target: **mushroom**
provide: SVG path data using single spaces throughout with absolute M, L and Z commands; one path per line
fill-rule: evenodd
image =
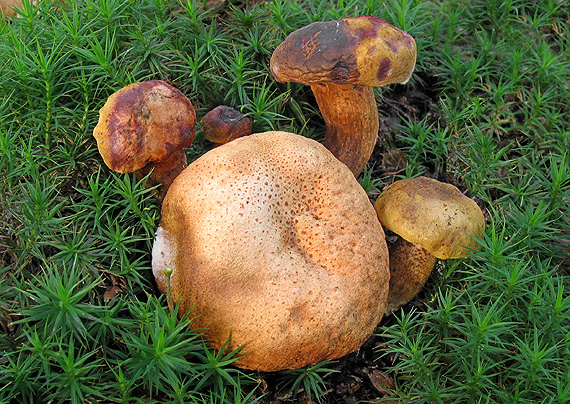
M 477 204 L 458 190 L 455 186 L 425 177 L 416 177 L 397 181 L 385 188 L 374 204 L 380 222 L 389 230 L 399 235 L 399 239 L 390 247 L 390 285 L 386 313 L 392 312 L 413 298 L 423 286 L 432 271 L 437 259 L 453 259 L 466 257 L 470 251 L 480 249 L 477 239 L 482 237 L 485 226 L 483 213 Z
M 147 183 L 150 188 L 160 184 L 156 197 L 162 199 L 173 180 L 188 165 L 184 149 L 191 145 L 195 132 L 196 117 L 193 105 L 181 91 L 161 80 L 151 80 L 128 85 L 110 96 L 99 112 L 99 120 L 93 132 L 100 153 L 105 163 L 111 170 L 121 173 L 135 172 L 138 179 L 150 174 Z
M 388 251 L 383 230 L 367 195 L 348 168 L 317 141 L 287 132 L 265 132 L 239 138 L 209 151 L 189 165 L 172 184 L 163 202 L 161 220 L 153 247 L 152 268 L 159 288 L 164 292 L 169 281 L 172 300 L 180 302 L 180 313 L 192 310 L 195 317 L 192 327 L 202 330 L 214 348 L 221 349 L 229 338 L 228 351 L 241 347 L 243 356 L 235 364 L 240 367 L 262 371 L 274 371 L 299 367 L 345 355 L 357 349 L 373 332 L 383 315 L 388 291 Z
M 237 138 L 252 134 L 252 120 L 238 111 L 228 106 L 221 105 L 206 113 L 200 122 L 202 131 L 208 141 L 218 144 L 225 144 Z
M 282 82 L 295 82 L 310 85 L 326 125 L 324 144 L 335 156 L 349 167 L 356 177 L 361 173 L 371 155 L 378 135 L 379 121 L 373 87 L 397 83 L 406 83 L 412 75 L 416 60 L 416 43 L 410 35 L 379 18 L 370 16 L 359 16 L 324 22 L 316 22 L 294 31 L 275 49 L 270 61 L 270 68 L 275 80 Z

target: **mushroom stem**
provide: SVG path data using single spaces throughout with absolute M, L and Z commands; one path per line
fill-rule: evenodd
M 161 202 L 163 200 L 171 184 L 174 180 L 187 166 L 187 158 L 184 150 L 177 150 L 170 155 L 167 160 L 157 163 L 150 163 L 135 172 L 136 178 L 139 180 L 150 173 L 146 185 L 149 188 L 159 185 L 155 195 Z
M 387 314 L 391 313 L 415 297 L 422 288 L 429 277 L 438 259 L 421 246 L 421 245 L 409 242 L 400 237 L 389 249 L 390 268 L 390 276 L 389 291 L 386 309 Z
M 367 86 L 346 84 L 320 83 L 310 86 L 313 92 L 326 125 L 326 134 L 323 144 L 342 162 L 347 165 L 356 177 L 362 172 L 373 151 L 378 134 L 379 124 L 378 112 L 372 87 Z

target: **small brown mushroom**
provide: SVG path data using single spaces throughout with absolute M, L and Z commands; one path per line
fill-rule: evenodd
M 250 135 L 252 132 L 252 120 L 240 112 L 228 106 L 221 105 L 206 113 L 200 122 L 202 132 L 208 141 L 218 144 L 225 144 L 237 138 Z
M 383 86 L 394 83 L 406 83 L 412 75 L 416 60 L 416 43 L 410 35 L 379 18 L 370 16 L 360 16 L 325 22 L 316 22 L 294 31 L 275 49 L 270 61 L 270 68 L 275 80 L 282 82 L 295 82 L 310 85 L 326 124 L 326 133 L 324 144 L 335 156 L 349 167 L 355 176 L 360 175 L 371 155 L 378 135 L 379 124 L 378 111 L 372 87 Z
M 417 177 L 397 181 L 385 188 L 375 203 L 375 207 L 379 220 L 387 228 L 401 237 L 390 248 L 390 289 L 386 312 L 392 312 L 413 298 L 421 289 L 432 271 L 437 259 L 464 258 L 469 252 L 481 248 L 476 240 L 482 236 L 485 226 L 484 214 L 475 202 L 461 193 L 455 186 L 424 177 Z
M 161 200 L 173 180 L 188 165 L 184 149 L 191 145 L 195 132 L 196 117 L 193 105 L 181 91 L 160 80 L 151 80 L 128 85 L 110 96 L 100 111 L 99 121 L 93 132 L 100 153 L 105 163 L 111 170 L 121 173 L 135 172 L 139 179 L 150 173 L 147 183 L 149 187 L 160 185 L 157 196 Z
M 365 192 L 348 169 L 318 142 L 295 134 L 283 132 L 266 132 L 239 138 L 211 150 L 190 164 L 173 183 L 162 205 L 161 221 L 153 248 L 152 269 L 160 289 L 167 289 L 167 270 L 171 268 L 170 289 L 173 301 L 179 301 L 181 313 L 191 310 L 195 319 L 192 326 L 203 331 L 213 347 L 219 350 L 231 335 L 228 351 L 243 346 L 237 366 L 262 371 L 273 371 L 298 367 L 345 355 L 357 349 L 373 332 L 383 315 L 388 289 L 388 252 L 383 229 Z

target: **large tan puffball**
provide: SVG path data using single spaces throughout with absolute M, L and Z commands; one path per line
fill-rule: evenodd
M 388 253 L 384 234 L 372 204 L 350 170 L 318 142 L 286 132 L 267 132 L 237 139 L 208 152 L 191 164 L 174 181 L 163 202 L 161 222 L 153 249 L 153 271 L 160 289 L 166 290 L 165 268 L 173 269 L 170 284 L 173 301 L 180 301 L 182 313 L 191 310 L 196 319 L 192 326 L 204 331 L 212 346 L 218 349 L 231 337 L 230 350 L 243 346 L 237 366 L 263 371 L 274 371 L 300 367 L 326 359 L 341 357 L 359 348 L 371 335 L 384 313 L 389 281 Z

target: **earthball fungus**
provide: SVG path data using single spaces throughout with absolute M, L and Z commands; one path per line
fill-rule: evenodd
M 357 349 L 372 333 L 383 315 L 388 291 L 388 252 L 383 229 L 366 194 L 349 169 L 318 142 L 298 135 L 284 132 L 266 132 L 243 137 L 209 151 L 192 163 L 173 182 L 163 202 L 161 221 L 153 248 L 152 267 L 159 288 L 165 291 L 168 285 L 174 302 L 180 301 L 181 313 L 191 310 L 196 319 L 191 326 L 204 332 L 214 348 L 219 349 L 231 337 L 227 350 L 243 347 L 237 366 L 262 371 L 274 371 L 300 367 L 326 359 L 341 357 Z
M 270 68 L 275 80 L 282 82 L 294 82 L 310 85 L 326 125 L 324 144 L 337 158 L 347 165 L 356 176 L 363 170 L 372 153 L 378 134 L 379 124 L 378 111 L 372 87 L 388 85 L 394 83 L 405 83 L 410 79 L 416 63 L 416 43 L 410 35 L 379 18 L 370 16 L 358 16 L 323 22 L 316 22 L 292 32 L 273 52 L 270 62 Z
M 458 190 L 455 186 L 425 177 L 416 177 L 397 181 L 385 188 L 374 204 L 379 220 L 387 229 L 399 235 L 399 239 L 390 247 L 390 287 L 386 311 L 391 312 L 412 299 L 424 285 L 438 259 L 462 258 L 467 256 L 470 251 L 480 249 L 476 239 L 482 237 L 485 226 L 483 213 L 477 204 Z
M 150 80 L 129 85 L 112 94 L 99 112 L 99 120 L 93 132 L 100 153 L 105 163 L 111 170 L 121 173 L 135 172 L 139 179 L 150 173 L 147 183 L 149 187 L 160 185 L 157 195 L 162 200 L 172 181 L 188 165 L 184 149 L 191 145 L 195 132 L 196 117 L 193 105 L 182 92 L 162 80 Z

